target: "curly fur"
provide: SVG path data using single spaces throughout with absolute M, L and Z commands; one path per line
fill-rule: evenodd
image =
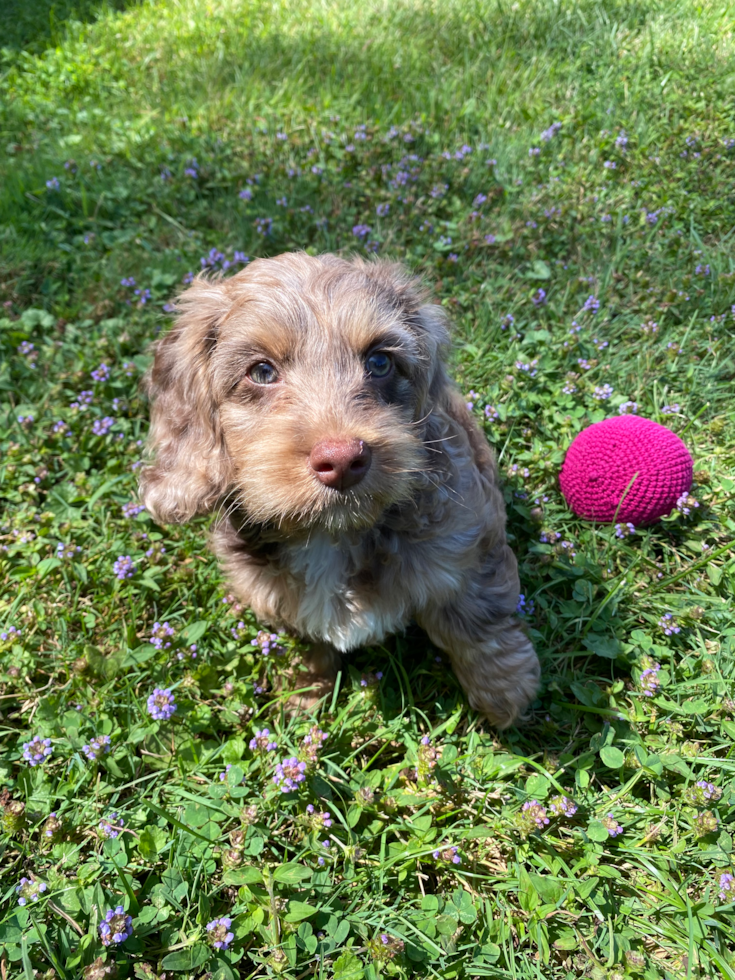
M 428 302 L 417 281 L 396 264 L 292 253 L 257 260 L 229 280 L 198 278 L 178 300 L 179 317 L 173 329 L 155 345 L 155 362 L 146 382 L 152 405 L 149 445 L 155 460 L 142 471 L 141 496 L 150 513 L 161 523 L 186 521 L 197 513 L 220 510 L 212 541 L 235 591 L 263 623 L 295 632 L 319 645 L 318 674 L 333 674 L 340 652 L 378 641 L 415 619 L 449 656 L 472 706 L 501 728 L 518 720 L 536 693 L 540 671 L 534 648 L 513 616 L 520 591 L 516 560 L 506 542 L 504 505 L 493 455 L 446 373 L 444 359 L 449 339 L 444 311 Z M 307 463 L 313 446 L 323 438 L 360 439 L 372 449 L 372 466 L 362 482 L 343 493 L 321 484 Z M 397 366 L 389 383 L 377 384 L 364 370 L 368 351 L 388 351 Z M 246 373 L 262 359 L 278 368 L 279 384 L 254 385 Z

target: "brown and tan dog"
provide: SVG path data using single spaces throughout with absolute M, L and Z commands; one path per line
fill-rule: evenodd
M 506 542 L 504 505 L 492 452 L 446 373 L 444 359 L 449 339 L 443 309 L 428 303 L 417 281 L 396 264 L 292 253 L 255 261 L 230 279 L 196 279 L 178 300 L 179 317 L 173 329 L 155 345 L 155 362 L 147 380 L 153 416 L 149 444 L 156 459 L 142 472 L 141 497 L 152 516 L 161 523 L 184 522 L 199 512 L 223 511 L 212 539 L 237 596 L 265 623 L 297 634 L 313 642 L 312 672 L 328 682 L 336 673 L 340 653 L 378 641 L 415 620 L 448 655 L 472 706 L 500 727 L 514 723 L 534 697 L 540 676 L 537 654 L 514 615 L 519 594 L 517 562 Z

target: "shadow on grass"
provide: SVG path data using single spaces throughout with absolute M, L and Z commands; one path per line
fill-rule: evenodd
M 135 5 L 138 0 L 3 0 L 0 4 L 0 47 L 15 51 L 26 50 L 37 53 L 50 46 L 60 43 L 63 39 L 67 22 L 74 21 L 85 23 L 92 22 L 108 10 L 121 11 Z

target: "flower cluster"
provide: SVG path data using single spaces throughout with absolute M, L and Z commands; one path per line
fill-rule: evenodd
M 0 631 L 0 643 L 11 643 L 16 640 L 22 635 L 22 631 L 11 624 L 7 629 Z
M 703 807 L 712 802 L 716 802 L 722 797 L 722 790 L 712 783 L 705 780 L 700 780 L 686 790 L 685 795 L 686 800 L 694 806 Z
M 620 539 L 624 539 L 631 536 L 636 533 L 636 528 L 632 523 L 628 522 L 624 524 L 620 523 L 615 524 L 615 536 Z
M 253 646 L 259 647 L 262 653 L 266 655 L 272 652 L 275 653 L 281 652 L 282 648 L 277 645 L 278 635 L 274 633 L 269 633 L 261 629 L 251 642 Z M 240 627 L 242 624 L 238 624 Z
M 226 950 L 234 938 L 234 934 L 229 931 L 232 923 L 230 917 L 224 916 L 210 921 L 206 926 L 208 940 L 213 948 L 220 950 Z
M 115 424 L 115 419 L 108 416 L 100 419 L 97 419 L 93 422 L 92 429 L 93 434 L 97 436 L 105 436 Z
M 619 406 L 619 414 L 637 414 L 638 410 L 638 403 L 630 400 L 623 403 Z
M 735 902 L 735 876 L 730 873 L 724 873 L 720 876 L 719 883 L 719 896 L 723 901 L 730 902 Z
M 717 832 L 719 827 L 719 821 L 717 815 L 709 810 L 702 810 L 695 818 L 693 822 L 695 836 L 701 838 Z
M 43 882 L 38 880 L 33 877 L 30 878 L 22 877 L 16 888 L 16 892 L 19 896 L 18 903 L 21 906 L 25 906 L 28 901 L 34 902 L 38 901 L 40 894 L 47 890 L 47 885 Z
M 52 840 L 58 837 L 62 829 L 63 825 L 56 812 L 52 811 L 43 825 L 42 836 L 47 839 Z
M 57 558 L 63 561 L 72 559 L 82 550 L 80 547 L 73 544 L 64 544 L 59 542 L 56 547 L 56 558 Z
M 302 739 L 299 751 L 299 757 L 309 765 L 315 765 L 318 760 L 319 753 L 324 743 L 329 735 L 317 726 L 312 726 L 311 730 Z
M 104 382 L 108 380 L 110 376 L 110 369 L 105 363 L 101 363 L 98 367 L 91 372 L 92 379 L 97 382 Z
M 457 846 L 453 846 L 442 850 L 437 849 L 432 852 L 433 859 L 446 863 L 450 863 L 457 865 L 461 864 L 461 858 L 459 855 Z
M 299 783 L 303 782 L 306 777 L 307 763 L 304 761 L 300 761 L 295 757 L 290 757 L 277 764 L 273 780 L 283 794 L 297 789 Z
M 613 838 L 622 834 L 624 829 L 622 825 L 620 825 L 610 812 L 607 816 L 601 819 L 602 824 L 608 832 L 609 836 Z
M 699 508 L 699 503 L 693 496 L 688 493 L 684 493 L 676 501 L 675 507 L 683 516 L 688 516 L 693 508 Z
M 388 963 L 406 950 L 404 941 L 385 933 L 380 933 L 376 939 L 370 940 L 366 943 L 368 950 L 375 961 L 379 963 Z
M 32 768 L 45 762 L 52 753 L 53 749 L 50 738 L 41 739 L 40 735 L 36 735 L 28 742 L 23 745 L 23 758 Z
M 660 686 L 659 672 L 662 666 L 657 663 L 651 663 L 651 665 L 646 667 L 640 675 L 639 683 L 642 693 L 647 697 L 652 697 L 657 693 Z
M 136 571 L 136 567 L 132 559 L 129 555 L 118 557 L 113 566 L 113 571 L 116 577 L 120 580 L 124 580 L 133 577 Z
M 270 733 L 268 727 L 261 730 L 256 730 L 255 735 L 249 742 L 249 747 L 252 751 L 267 752 L 275 751 L 277 748 L 277 742 L 271 740 Z
M 541 830 L 551 822 L 546 809 L 536 798 L 525 802 L 516 816 L 516 827 L 522 836 L 526 837 L 535 830 Z
M 145 510 L 144 505 L 132 501 L 125 504 L 122 508 L 123 516 L 127 518 L 133 518 Z
M 658 621 L 659 628 L 662 629 L 665 635 L 669 636 L 680 632 L 680 627 L 677 622 L 672 613 L 666 612 Z
M 170 688 L 165 689 L 155 688 L 153 692 L 147 699 L 147 709 L 150 715 L 156 720 L 167 720 L 171 718 L 177 709 L 174 696 Z
M 175 631 L 168 622 L 160 623 L 157 620 L 153 625 L 149 642 L 158 649 L 167 649 L 171 647 L 171 638 L 175 636 Z
M 104 946 L 121 944 L 131 937 L 133 932 L 132 919 L 130 915 L 125 914 L 123 906 L 119 905 L 113 910 L 108 910 L 98 928 L 100 940 Z
M 331 814 L 327 811 L 321 812 L 316 811 L 313 804 L 308 804 L 303 819 L 311 831 L 318 832 L 326 828 L 331 828 L 332 824 Z
M 82 751 L 86 756 L 89 761 L 96 761 L 99 756 L 109 753 L 111 744 L 110 735 L 101 735 L 90 739 L 89 744 L 83 746 Z
M 516 608 L 516 614 L 524 616 L 529 616 L 533 614 L 535 610 L 534 600 L 526 598 L 525 594 L 520 594 L 518 600 Z
M 117 812 L 111 812 L 109 817 L 101 819 L 98 824 L 98 831 L 101 838 L 106 839 L 116 839 L 124 826 L 124 821 Z
M 614 392 L 614 388 L 609 384 L 606 383 L 595 387 L 592 396 L 595 400 L 602 401 L 609 399 Z
M 576 814 L 578 809 L 577 805 L 571 799 L 565 795 L 559 795 L 552 798 L 549 804 L 548 813 L 552 816 L 564 816 L 570 818 Z

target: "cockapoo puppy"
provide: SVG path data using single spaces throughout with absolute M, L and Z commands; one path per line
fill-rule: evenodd
M 311 640 L 310 679 L 322 694 L 336 674 L 341 653 L 380 641 L 415 620 L 448 656 L 471 705 L 500 728 L 514 723 L 535 697 L 541 669 L 531 643 L 514 615 L 519 595 L 518 564 L 506 541 L 504 504 L 492 451 L 446 372 L 444 359 L 449 339 L 443 309 L 430 303 L 417 281 L 394 263 L 292 253 L 255 261 L 230 279 L 197 278 L 178 300 L 179 317 L 173 329 L 155 344 L 155 360 L 146 382 L 153 409 L 149 445 L 155 459 L 142 471 L 141 497 L 150 514 L 160 523 L 185 522 L 196 514 L 220 510 L 212 541 L 237 597 L 252 608 L 259 621 Z

